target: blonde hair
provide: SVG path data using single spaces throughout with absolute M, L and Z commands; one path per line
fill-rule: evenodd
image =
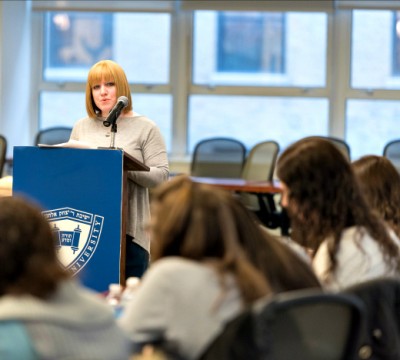
M 86 86 L 86 108 L 88 116 L 95 119 L 100 111 L 95 104 L 92 94 L 92 89 L 94 85 L 98 84 L 102 81 L 110 82 L 114 82 L 116 87 L 116 94 L 118 99 L 121 95 L 127 97 L 129 102 L 127 107 L 123 111 L 124 114 L 132 110 L 132 105 L 131 94 L 128 81 L 125 73 L 121 66 L 110 60 L 102 60 L 93 65 L 89 71 Z

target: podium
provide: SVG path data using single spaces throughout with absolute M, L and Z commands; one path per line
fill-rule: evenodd
M 61 265 L 78 277 L 83 284 L 97 291 L 106 291 L 110 283 L 125 283 L 125 244 L 128 196 L 127 191 L 127 171 L 149 171 L 148 167 L 122 150 L 116 149 L 83 149 L 52 147 L 48 148 L 21 146 L 14 147 L 13 164 L 13 196 L 19 195 L 37 203 L 43 209 L 43 213 L 49 222 L 55 235 L 57 253 Z

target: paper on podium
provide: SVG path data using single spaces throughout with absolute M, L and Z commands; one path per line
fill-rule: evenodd
M 76 140 L 69 140 L 68 142 L 50 145 L 51 144 L 38 144 L 38 147 L 54 147 L 69 148 L 88 149 L 96 149 L 96 147 L 88 143 Z
M 119 148 L 96 147 L 86 142 L 79 141 L 75 140 L 69 140 L 68 142 L 51 145 L 47 144 L 38 144 L 37 147 L 48 148 L 67 148 L 86 149 L 119 150 L 123 151 L 123 149 Z M 150 171 L 150 168 L 146 165 L 130 155 L 124 151 L 124 169 L 132 171 Z

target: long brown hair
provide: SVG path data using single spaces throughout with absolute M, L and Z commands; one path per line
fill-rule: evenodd
M 235 277 L 245 303 L 249 303 L 272 291 L 278 291 L 306 287 L 319 286 L 318 282 L 312 273 L 303 262 L 291 253 L 287 257 L 278 240 L 270 238 L 260 227 L 250 212 L 236 199 L 228 192 L 192 182 L 187 176 L 180 176 L 164 184 L 152 194 L 153 223 L 152 230 L 152 256 L 153 260 L 168 256 L 181 256 L 192 260 L 204 262 L 210 260 L 220 275 L 230 273 Z M 291 263 L 286 266 L 298 269 L 295 264 L 300 264 L 301 270 L 295 274 L 286 272 L 283 266 L 278 266 L 287 260 Z M 295 257 L 294 261 L 290 261 L 291 257 Z
M 390 160 L 382 156 L 368 155 L 361 158 L 351 163 L 359 182 L 363 193 L 367 200 L 369 205 L 386 221 L 400 239 L 400 175 Z
M 7 294 L 29 294 L 41 298 L 45 298 L 51 295 L 56 289 L 59 282 L 71 276 L 60 266 L 57 258 L 54 239 L 48 221 L 41 215 L 41 209 L 21 198 L 15 197 L 0 198 L 0 296 Z
M 392 265 L 394 259 L 397 269 L 400 269 L 400 256 L 398 247 L 390 237 L 384 224 L 369 208 L 359 186 L 350 164 L 336 146 L 326 140 L 311 137 L 302 139 L 288 147 L 282 154 L 278 160 L 277 167 L 277 174 L 279 178 L 289 189 L 289 203 L 288 212 L 291 219 L 292 237 L 302 245 L 316 250 L 322 242 L 329 237 L 333 237 L 333 242 L 329 246 L 332 272 L 337 266 L 336 256 L 343 231 L 348 227 L 356 226 L 364 228 L 379 245 L 385 256 L 387 263 Z

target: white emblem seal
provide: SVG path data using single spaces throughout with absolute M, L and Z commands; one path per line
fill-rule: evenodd
M 66 207 L 63 208 L 44 211 L 43 214 L 50 224 L 55 235 L 56 241 L 55 245 L 58 253 L 58 257 L 61 264 L 64 268 L 70 270 L 74 275 L 83 269 L 93 255 L 100 240 L 104 218 L 103 216 L 93 214 L 79 210 Z

